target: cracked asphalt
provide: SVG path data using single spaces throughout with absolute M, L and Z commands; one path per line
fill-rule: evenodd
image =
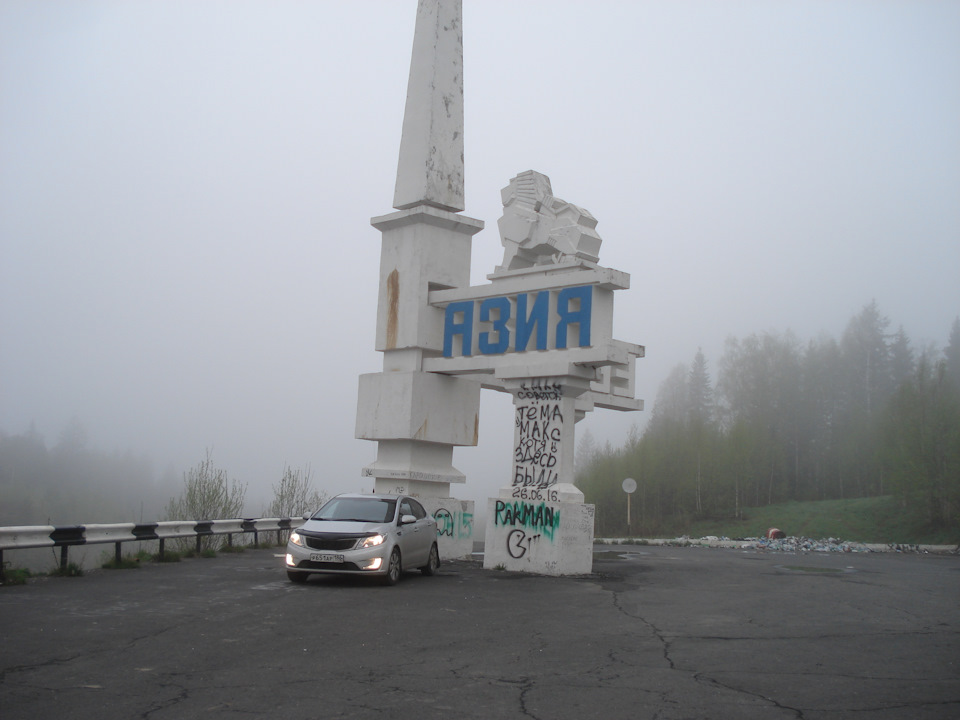
M 0 587 L 0 716 L 4 720 L 138 718 L 473 718 L 738 719 L 767 718 L 917 720 L 960 717 L 960 557 L 955 555 L 795 554 L 695 548 L 597 546 L 592 576 L 552 578 L 483 570 L 478 562 L 448 562 L 433 579 L 411 572 L 393 589 L 350 578 L 315 578 L 301 586 L 288 582 L 276 551 L 262 550 L 121 571 L 95 571 L 81 578 L 39 578 L 24 586 Z

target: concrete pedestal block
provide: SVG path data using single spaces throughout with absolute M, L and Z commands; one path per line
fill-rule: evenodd
M 476 381 L 423 372 L 390 372 L 365 374 L 360 376 L 355 437 L 370 440 L 397 440 L 406 439 L 448 445 L 476 445 L 478 441 L 480 386 Z
M 466 477 L 452 465 L 452 446 L 413 440 L 379 440 L 376 461 L 362 469 L 362 476 L 375 479 L 375 493 L 402 494 L 448 497 L 450 483 L 463 483 Z
M 438 544 L 441 560 L 471 559 L 475 532 L 474 523 L 475 502 L 446 497 L 432 497 L 420 495 L 418 499 L 424 507 L 437 520 L 438 534 Z
M 472 236 L 483 228 L 482 221 L 420 205 L 413 209 L 371 219 L 374 226 L 382 232 L 376 338 L 376 350 L 386 352 L 409 348 L 425 349 L 438 353 L 443 349 L 443 310 L 429 305 L 429 290 L 469 285 Z
M 554 502 L 535 499 L 501 497 L 488 499 L 485 536 L 484 569 L 494 569 L 500 566 L 507 570 L 555 576 L 589 574 L 592 570 L 592 557 L 595 509 L 593 505 L 573 502 Z M 504 488 L 512 493 L 524 488 Z

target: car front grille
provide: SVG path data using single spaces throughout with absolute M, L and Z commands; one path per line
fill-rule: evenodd
M 300 534 L 304 541 L 309 548 L 317 550 L 344 551 L 353 549 L 359 539 L 355 536 L 349 537 L 319 537 Z

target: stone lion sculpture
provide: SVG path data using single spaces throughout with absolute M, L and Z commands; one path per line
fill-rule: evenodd
M 517 174 L 501 192 L 504 211 L 498 225 L 504 252 L 503 264 L 497 269 L 503 271 L 582 260 L 591 263 L 598 262 L 601 239 L 595 230 L 598 221 L 586 210 L 553 196 L 550 180 L 547 176 L 531 170 Z

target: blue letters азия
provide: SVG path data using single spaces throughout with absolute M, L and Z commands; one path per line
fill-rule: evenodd
M 574 287 L 473 300 L 453 302 L 445 307 L 443 356 L 448 357 L 473 355 L 475 337 L 477 350 L 482 355 L 495 355 L 513 352 L 539 351 L 568 348 L 571 344 L 570 333 L 573 332 L 573 347 L 585 347 L 590 346 L 592 306 L 592 285 Z

